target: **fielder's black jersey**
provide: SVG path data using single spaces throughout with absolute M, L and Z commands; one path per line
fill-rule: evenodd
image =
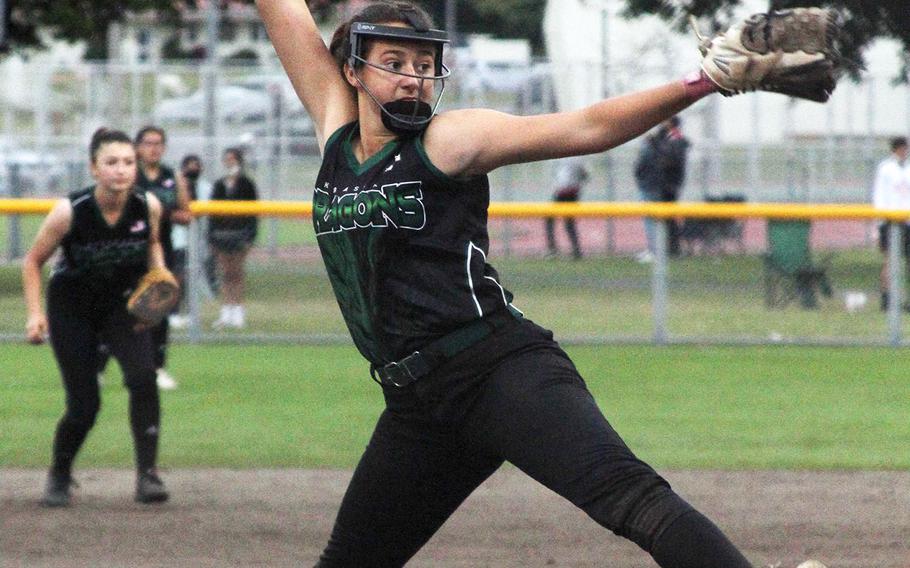
M 328 139 L 313 198 L 313 221 L 318 243 L 340 308 L 357 348 L 373 364 L 384 364 L 404 356 L 468 322 L 501 309 L 511 303 L 512 294 L 504 289 L 495 270 L 486 262 L 489 240 L 486 227 L 490 185 L 486 175 L 454 180 L 437 169 L 428 159 L 420 136 L 391 142 L 361 165 L 353 155 L 351 139 L 359 131 L 356 121 L 341 128 Z
M 99 309 L 125 304 L 126 299 L 141 277 L 147 270 L 150 233 L 149 210 L 144 194 L 130 192 L 121 217 L 113 226 L 105 220 L 94 196 L 94 186 L 69 195 L 73 213 L 71 227 L 61 242 L 62 253 L 53 271 L 53 278 L 65 278 L 68 285 L 81 300 Z
M 178 207 L 178 198 L 176 177 L 172 169 L 162 164 L 159 168 L 159 175 L 153 181 L 147 178 L 141 164 L 137 169 L 136 190 L 141 193 L 150 192 L 156 196 L 161 203 L 162 211 L 159 230 L 161 243 L 164 249 L 167 263 L 171 264 L 171 234 L 172 224 L 170 218 L 171 213 Z

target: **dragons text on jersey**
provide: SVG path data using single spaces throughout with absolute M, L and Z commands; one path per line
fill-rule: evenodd
M 357 186 L 350 190 L 346 188 L 342 190 L 333 187 L 329 192 L 327 182 L 325 189 L 316 189 L 314 199 L 314 221 L 317 235 L 345 230 L 370 227 L 388 227 L 417 230 L 422 229 L 426 222 L 426 213 L 423 204 L 422 181 L 410 181 L 401 183 L 387 184 L 380 187 L 375 185 L 371 189 L 362 190 Z

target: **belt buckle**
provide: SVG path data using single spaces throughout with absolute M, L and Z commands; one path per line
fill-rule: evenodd
M 394 386 L 400 388 L 406 386 L 411 383 L 414 379 L 409 370 L 405 365 L 402 365 L 398 362 L 391 362 L 383 368 L 383 374 L 386 374 L 390 383 Z M 400 382 L 395 376 L 399 374 L 398 369 L 403 369 L 406 376 L 409 380 L 406 382 Z
M 383 367 L 384 374 L 386 373 L 392 385 L 401 388 L 406 386 L 416 381 L 417 379 L 407 364 L 408 360 L 416 356 L 420 356 L 419 350 L 399 361 L 392 362 Z M 401 379 L 397 378 L 403 374 Z

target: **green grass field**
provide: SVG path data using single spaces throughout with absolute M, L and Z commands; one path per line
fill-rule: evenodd
M 265 218 L 260 220 L 260 232 L 259 245 L 263 247 L 270 245 L 274 234 L 274 245 L 281 247 L 290 247 L 302 245 L 311 245 L 315 243 L 315 238 L 312 228 L 312 222 L 308 219 Z M 20 215 L 18 219 L 19 232 L 20 236 L 18 244 L 20 253 L 24 254 L 30 247 L 43 220 L 43 216 L 31 215 Z M 10 243 L 10 231 L 11 215 L 0 215 L 0 258 L 5 258 L 9 255 Z
M 888 329 L 886 315 L 878 311 L 876 294 L 880 254 L 872 250 L 838 251 L 829 272 L 835 293 L 832 298 L 822 298 L 820 310 L 802 310 L 794 302 L 785 309 L 768 310 L 763 303 L 762 259 L 757 255 L 697 256 L 672 261 L 669 267 L 669 327 L 671 338 L 710 338 L 715 341 L 766 340 L 772 335 L 787 341 L 834 339 L 844 341 L 885 341 Z M 502 258 L 494 261 L 504 285 L 515 293 L 515 303 L 532 319 L 557 331 L 564 338 L 611 338 L 649 340 L 653 326 L 651 306 L 651 267 L 622 256 L 590 257 L 578 262 L 566 259 Z M 262 249 L 249 265 L 247 288 L 248 333 L 269 334 L 347 335 L 325 271 L 315 254 L 298 259 L 286 256 L 269 257 Z M 26 321 L 18 265 L 0 266 L 0 333 L 20 334 Z M 847 313 L 842 302 L 845 290 L 865 290 L 871 302 L 863 312 Z M 210 299 L 202 307 L 203 325 L 207 326 L 217 317 L 218 303 Z M 904 318 L 904 337 L 910 337 L 910 318 Z
M 642 457 L 660 467 L 701 468 L 910 468 L 910 424 L 906 409 L 910 387 L 905 370 L 910 354 L 901 349 L 795 347 L 571 346 L 569 350 L 611 422 Z M 245 467 L 352 467 L 364 446 L 383 402 L 377 386 L 369 380 L 364 362 L 346 340 L 339 346 L 186 345 L 178 334 L 171 353 L 171 370 L 182 381 L 179 391 L 164 393 L 163 465 L 170 467 L 208 466 Z M 816 311 L 766 309 L 761 302 L 761 258 L 754 255 L 685 258 L 671 262 L 669 322 L 672 337 L 767 338 L 771 332 L 785 338 L 840 338 L 866 340 L 886 337 L 886 319 L 874 303 L 880 255 L 872 249 L 837 252 L 830 271 L 836 294 Z M 557 331 L 557 337 L 649 338 L 651 331 L 650 268 L 623 257 L 591 257 L 579 262 L 561 259 L 507 258 L 495 261 L 506 287 L 516 292 L 516 303 L 534 320 Z M 62 410 L 63 394 L 50 349 L 0 343 L 0 466 L 46 467 L 54 425 Z M 347 334 L 320 261 L 261 255 L 249 265 L 248 295 L 249 333 Z M 113 375 L 104 386 L 102 412 L 79 464 L 129 467 L 133 459 L 125 408 L 127 394 Z M 0 333 L 21 334 L 25 319 L 18 266 L 0 266 Z M 840 295 L 847 288 L 869 291 L 873 305 L 859 313 L 845 313 Z M 279 246 L 308 244 L 307 227 L 294 220 L 280 224 Z M 209 300 L 203 308 L 204 324 L 215 318 L 217 303 Z
M 568 348 L 607 417 L 640 456 L 660 468 L 784 469 L 910 469 L 910 422 L 908 414 L 910 352 L 886 349 L 783 347 L 687 347 L 610 346 Z M 172 348 L 170 369 L 180 380 L 180 389 L 162 394 L 164 415 L 161 464 L 166 467 L 352 467 L 366 443 L 383 401 L 378 387 L 369 379 L 364 362 L 351 346 L 194 346 L 180 345 Z M 47 467 L 53 430 L 62 410 L 63 394 L 50 348 L 5 343 L 0 349 L 4 370 L 0 386 L 0 466 Z M 79 466 L 131 467 L 132 453 L 125 405 L 127 397 L 113 364 L 102 393 L 102 412 L 79 460 Z

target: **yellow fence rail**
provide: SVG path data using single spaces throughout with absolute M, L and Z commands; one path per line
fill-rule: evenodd
M 553 203 L 547 202 L 493 202 L 488 210 L 491 218 L 577 217 L 582 218 L 639 217 L 671 218 L 676 217 L 707 218 L 752 218 L 844 220 L 849 219 L 872 219 L 901 222 L 910 220 L 910 210 L 885 211 L 863 204 L 795 204 L 773 203 L 700 203 L 692 202 L 670 203 L 616 202 Z M 312 207 L 309 202 L 289 201 L 194 201 L 189 206 L 195 216 L 212 215 L 226 216 L 253 215 L 269 217 L 304 217 L 311 214 Z M 0 199 L 0 214 L 43 214 L 49 212 L 56 199 Z
M 682 202 L 678 203 L 604 202 L 559 203 L 545 202 L 493 202 L 489 208 L 489 217 L 501 219 L 538 219 L 546 217 L 575 217 L 593 219 L 633 218 L 652 217 L 657 219 L 684 218 L 728 219 L 773 219 L 847 221 L 883 220 L 891 223 L 888 234 L 892 242 L 899 242 L 901 224 L 910 220 L 910 210 L 890 211 L 876 209 L 866 204 L 719 203 Z M 651 342 L 659 344 L 684 340 L 670 334 L 669 308 L 671 297 L 666 223 L 656 223 L 656 249 L 650 271 Z M 196 201 L 189 205 L 194 216 L 250 216 L 296 218 L 307 218 L 312 212 L 312 205 L 308 201 Z M 192 223 L 189 240 L 189 267 L 187 282 L 190 323 L 187 333 L 190 341 L 219 340 L 217 335 L 207 335 L 202 331 L 203 273 L 203 256 L 205 248 L 200 223 Z M 904 290 L 904 263 L 899 246 L 888 249 L 889 298 L 885 328 L 880 337 L 871 337 L 870 344 L 904 345 L 902 317 Z M 0 215 L 45 215 L 60 199 L 0 199 Z M 14 217 L 8 225 L 9 243 L 6 256 L 12 259 L 20 257 L 19 227 Z M 861 289 L 874 295 L 878 289 L 878 265 L 872 268 L 875 282 Z M 723 340 L 731 341 L 728 333 Z M 777 341 L 760 338 L 759 341 Z M 760 315 L 758 321 L 765 322 Z

